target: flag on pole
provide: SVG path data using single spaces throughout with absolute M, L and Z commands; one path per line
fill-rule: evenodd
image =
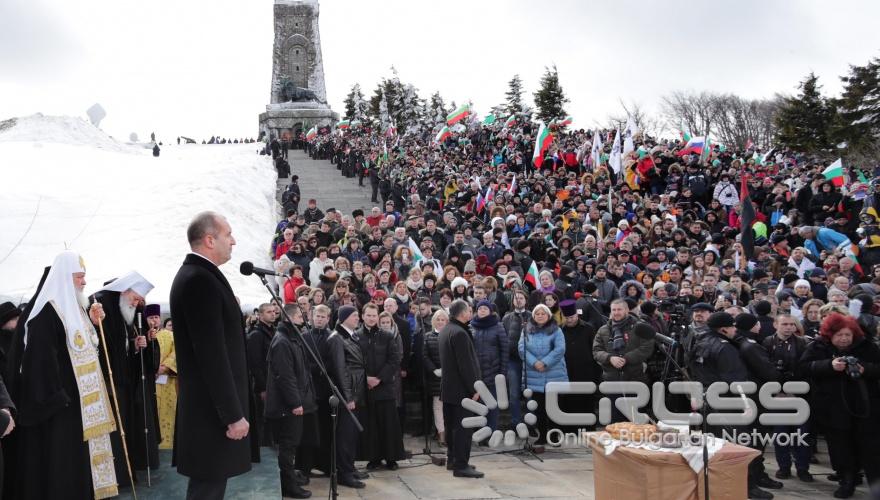
M 622 230 L 618 229 L 615 238 L 615 247 L 619 247 L 622 242 L 625 238 L 625 236 L 626 236 Z
M 306 134 L 306 140 L 310 142 L 316 138 L 317 134 L 317 127 L 315 124 Z
M 601 137 L 599 131 L 597 130 L 593 133 L 593 138 L 591 152 L 591 157 L 593 164 L 594 168 L 599 166 L 601 162 L 601 154 L 603 149 L 603 145 L 601 141 Z
M 532 285 L 534 289 L 538 289 L 539 277 L 538 269 L 534 260 L 531 260 L 531 262 L 524 277 L 524 281 Z
M 615 135 L 614 142 L 613 142 L 611 154 L 609 158 L 609 164 L 615 173 L 619 174 L 622 168 L 622 159 L 621 148 L 620 131 L 618 130 Z
M 746 151 L 752 149 L 752 148 L 754 145 L 754 144 L 751 138 L 749 138 L 746 143 L 745 145 L 745 149 Z
M 843 186 L 845 181 L 842 164 L 842 161 L 839 157 L 836 161 L 824 169 L 822 173 L 825 179 L 829 180 L 837 187 Z
M 516 176 L 515 173 L 512 181 L 511 184 L 508 189 L 508 193 L 514 196 L 516 192 L 517 182 Z
M 496 122 L 497 117 L 493 114 L 488 114 L 484 119 L 482 123 L 484 125 L 490 125 Z
M 756 218 L 756 214 L 754 208 L 750 195 L 748 193 L 742 202 L 741 217 L 741 244 L 747 261 L 752 260 L 754 256 L 754 231 L 752 228 L 752 224 Z
M 533 165 L 540 168 L 540 164 L 543 160 L 544 155 L 552 142 L 552 135 L 548 127 L 542 123 L 541 124 L 536 138 L 536 142 L 533 155 Z
M 680 132 L 681 140 L 686 143 L 690 142 L 692 138 L 691 134 L 686 130 L 684 123 L 683 122 L 680 126 Z
M 628 116 L 626 127 L 624 130 L 623 135 L 624 140 L 622 154 L 625 155 L 635 150 L 634 142 L 633 137 L 638 131 L 637 127 Z
M 350 128 L 351 122 L 348 120 L 341 120 L 336 124 L 336 128 L 341 129 L 346 129 Z
M 702 154 L 704 147 L 706 139 L 703 137 L 690 137 L 687 141 L 685 147 L 680 150 L 677 155 L 681 157 L 690 154 Z
M 711 141 L 709 137 L 710 136 L 706 136 L 702 151 L 700 153 L 700 162 L 707 161 L 710 157 L 712 149 L 711 148 Z
M 573 120 L 572 116 L 566 116 L 566 117 L 562 119 L 557 121 L 557 126 L 564 127 L 570 125 L 573 121 Z
M 441 143 L 451 136 L 451 132 L 448 126 L 443 126 L 442 128 L 435 137 L 435 143 Z
M 353 128 L 357 128 L 361 126 L 362 125 L 362 121 L 357 119 L 350 121 L 350 127 Z
M 513 126 L 517 123 L 515 115 L 511 115 L 505 122 L 504 126 L 508 128 L 514 127 Z
M 457 109 L 448 115 L 447 116 L 447 125 L 453 125 L 458 122 L 467 117 L 470 112 L 470 108 L 468 104 L 463 104 Z
M 423 256 L 420 250 L 411 237 L 408 240 L 408 247 L 412 256 L 413 263 L 413 267 L 417 266 L 419 261 L 423 260 Z

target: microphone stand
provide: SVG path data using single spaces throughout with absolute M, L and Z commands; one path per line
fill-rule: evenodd
M 338 498 L 337 485 L 337 475 L 335 459 L 336 447 L 335 433 L 337 420 L 336 409 L 341 402 L 359 432 L 363 432 L 363 427 L 352 411 L 345 402 L 345 399 L 342 394 L 329 375 L 326 368 L 317 352 L 315 352 L 309 342 L 303 338 L 304 345 L 311 358 L 320 369 L 321 373 L 328 384 L 332 394 L 330 398 L 331 416 L 332 420 L 331 443 L 330 455 L 331 455 L 330 487 L 331 489 L 330 493 L 333 499 Z M 269 292 L 273 300 L 279 307 L 284 317 L 298 335 L 303 337 L 303 333 L 294 325 L 292 320 L 283 307 L 283 303 L 268 282 L 264 275 L 256 273 L 251 273 L 257 275 L 265 287 Z

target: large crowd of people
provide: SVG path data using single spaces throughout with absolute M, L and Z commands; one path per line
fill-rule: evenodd
M 880 313 L 880 234 L 875 185 L 854 170 L 837 179 L 822 175 L 827 163 L 786 148 L 738 151 L 718 145 L 699 151 L 686 150 L 685 141 L 659 140 L 637 133 L 629 150 L 614 164 L 614 132 L 573 130 L 551 125 L 552 144 L 536 151 L 537 124 L 522 119 L 519 124 L 471 125 L 438 138 L 431 132 L 398 136 L 364 127 L 293 140 L 314 158 L 330 160 L 343 177 L 368 183 L 375 206 L 368 212 L 321 209 L 313 198 L 303 204 L 296 174 L 282 198 L 287 217 L 278 224 L 271 252 L 283 301 L 299 306 L 307 326 L 318 306 L 327 306 L 333 324 L 341 307 L 377 307 L 392 319 L 387 328 L 402 346 L 397 376 L 409 396 L 426 402 L 422 412 L 436 438 L 450 446 L 454 423 L 444 421 L 443 366 L 436 338 L 450 322 L 469 331 L 478 366 L 475 375 L 494 392 L 496 374 L 507 376 L 513 426 L 522 420 L 522 389 L 529 388 L 540 402 L 547 382 L 618 380 L 652 382 L 690 378 L 707 384 L 718 381 L 808 381 L 816 388 L 807 396 L 814 416 L 799 429 L 809 436 L 810 446 L 776 445 L 777 479 L 813 480 L 808 465 L 817 459 L 816 435 L 824 436 L 839 486 L 834 496 L 848 498 L 865 475 L 871 484 L 880 478 L 872 469 L 878 458 L 870 423 L 878 407 L 876 362 Z M 784 484 L 769 477 L 761 456 L 749 466 L 749 495 L 767 499 Z M 570 412 L 596 410 L 597 398 L 566 396 L 560 404 Z M 641 324 L 676 341 L 674 349 L 636 333 Z M 473 317 L 459 323 L 449 309 L 459 299 L 471 305 Z M 553 423 L 539 410 L 537 443 L 544 443 Z M 685 374 L 670 369 L 662 349 L 678 359 Z M 278 151 L 273 151 L 281 176 L 291 167 Z M 754 423 L 758 432 L 795 432 L 793 427 L 770 428 Z M 499 428 L 498 414 L 488 413 L 488 426 Z M 400 412 L 398 427 L 415 416 Z M 614 407 L 613 420 L 626 418 Z
M 265 144 L 281 176 L 291 178 L 280 199 L 286 216 L 278 222 L 270 249 L 279 304 L 268 299 L 246 318 L 219 267 L 230 260 L 234 239 L 227 219 L 211 211 L 195 216 L 186 234 L 191 250 L 172 284 L 169 315 L 147 301 L 153 285 L 136 271 L 104 284 L 91 298 L 84 295 L 86 263 L 76 252 L 63 251 L 46 271 L 28 304 L 0 304 L 0 370 L 0 428 L 4 436 L 6 498 L 109 498 L 159 466 L 159 448 L 173 448 L 177 470 L 189 478 L 187 498 L 223 498 L 228 478 L 247 472 L 262 446 L 276 446 L 282 494 L 306 499 L 310 478 L 318 472 L 337 477 L 339 485 L 363 489 L 372 469 L 396 470 L 407 455 L 403 435 L 426 434 L 447 450 L 447 468 L 458 478 L 484 477 L 470 462 L 474 430 L 461 421 L 474 415 L 461 400 L 482 400 L 478 386 L 498 397 L 500 375 L 506 378 L 510 411 L 487 410 L 484 424 L 491 430 L 514 429 L 534 413 L 533 443 L 553 446 L 552 432 L 595 428 L 556 424 L 545 410 L 549 382 L 644 382 L 809 382 L 810 420 L 798 426 L 716 426 L 712 432 L 805 433 L 806 442 L 775 441 L 776 479 L 764 467 L 762 440 L 751 444 L 763 454 L 749 464 L 748 497 L 768 498 L 788 480 L 814 481 L 809 465 L 827 457 L 839 484 L 834 497 L 849 498 L 863 481 L 875 486 L 880 477 L 880 435 L 874 423 L 880 414 L 880 232 L 875 181 L 859 182 L 858 172 L 827 178 L 824 163 L 787 149 L 734 151 L 717 146 L 694 152 L 678 141 L 661 141 L 636 133 L 620 157 L 612 132 L 571 131 L 553 124 L 545 147 L 534 147 L 538 126 L 521 116 L 518 121 L 455 128 L 448 134 L 391 135 L 374 128 L 356 128 Z M 351 182 L 367 183 L 376 206 L 346 214 L 303 196 L 288 150 L 300 147 Z M 565 413 L 600 413 L 598 395 L 560 395 L 559 406 Z M 610 422 L 629 418 L 625 407 L 613 406 Z M 670 398 L 669 406 L 690 412 L 690 402 Z

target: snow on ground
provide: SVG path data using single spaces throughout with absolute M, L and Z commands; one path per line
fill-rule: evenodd
M 93 293 L 105 281 L 136 269 L 156 286 L 146 299 L 167 306 L 171 282 L 189 248 L 186 239 L 186 227 L 194 215 L 203 210 L 214 210 L 228 217 L 236 242 L 230 262 L 221 267 L 244 308 L 266 301 L 266 292 L 256 277 L 244 277 L 238 271 L 241 261 L 249 260 L 261 267 L 269 267 L 268 247 L 277 218 L 276 175 L 269 159 L 256 153 L 257 145 L 165 145 L 157 159 L 148 150 L 116 141 L 89 123 L 78 118 L 35 115 L 17 120 L 14 126 L 0 122 L 0 166 L 5 188 L 0 194 L 0 299 L 17 303 L 32 296 L 42 272 L 66 246 L 82 254 L 87 266 L 87 293 Z

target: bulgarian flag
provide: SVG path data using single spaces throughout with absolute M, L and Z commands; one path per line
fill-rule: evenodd
M 447 125 L 453 125 L 458 122 L 467 117 L 470 113 L 470 109 L 468 104 L 464 104 L 447 116 Z
M 523 276 L 523 281 L 532 285 L 532 288 L 537 289 L 539 281 L 538 280 L 538 267 L 533 259 L 531 264 L 530 264 L 525 276 Z
M 419 261 L 423 260 L 424 258 L 419 248 L 415 243 L 411 237 L 408 240 L 408 247 L 412 256 L 413 266 L 417 266 Z
M 683 123 L 682 123 L 680 127 L 680 132 L 681 140 L 686 143 L 690 142 L 692 137 L 691 136 L 691 135 L 686 129 Z
M 448 126 L 444 126 L 438 133 L 435 138 L 435 142 L 437 143 L 441 143 L 451 136 L 451 132 Z
M 508 192 L 509 194 L 513 195 L 516 193 L 516 189 L 517 185 L 516 175 L 514 173 L 514 176 L 510 186 L 509 185 Z
M 567 126 L 571 124 L 573 122 L 573 118 L 570 116 L 566 116 L 566 117 L 562 119 L 557 121 L 557 125 L 561 127 Z
M 314 126 L 306 133 L 306 140 L 310 142 L 310 141 L 314 140 L 317 135 L 317 128 L 318 127 Z
M 515 115 L 511 115 L 506 121 L 505 123 L 505 127 L 510 128 L 514 126 L 517 122 Z
M 385 132 L 386 137 L 393 137 L 397 132 L 397 131 L 396 127 L 392 124 L 386 129 L 386 134 Z
M 346 129 L 350 128 L 351 124 L 352 123 L 348 120 L 341 120 L 336 124 L 336 128 L 341 129 Z
M 845 181 L 842 164 L 842 160 L 840 158 L 824 169 L 822 173 L 824 177 L 832 182 L 834 186 L 839 187 L 844 185 Z
M 496 122 L 497 117 L 493 114 L 488 114 L 484 119 L 482 123 L 484 125 L 490 125 Z
M 549 129 L 542 123 L 536 136 L 536 142 L 533 157 L 533 164 L 535 167 L 539 167 L 539 162 L 543 161 L 544 154 L 547 150 L 552 142 L 552 135 Z
M 353 128 L 357 128 L 361 126 L 363 121 L 355 119 L 350 122 L 350 126 Z

